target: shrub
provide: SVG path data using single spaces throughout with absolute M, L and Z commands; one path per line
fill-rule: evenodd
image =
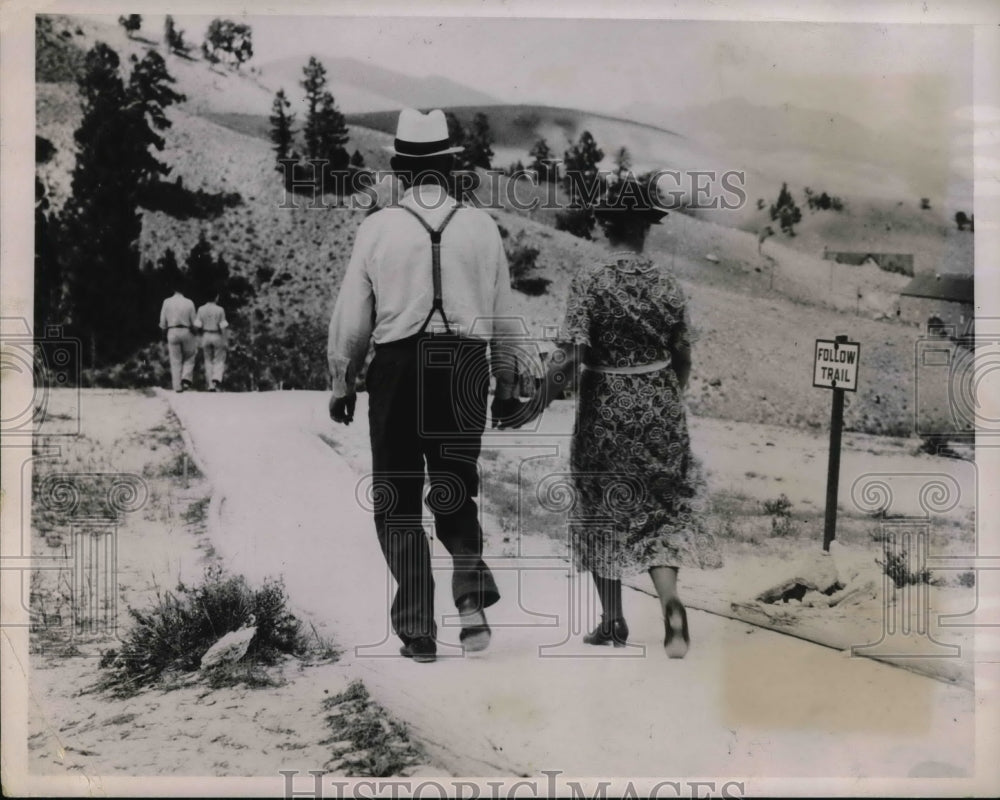
M 577 237 L 590 240 L 596 224 L 596 218 L 591 208 L 571 207 L 556 214 L 555 226 L 557 230 L 565 231 Z
M 194 191 L 185 188 L 179 178 L 176 182 L 156 181 L 143 188 L 139 198 L 139 205 L 151 211 L 159 211 L 178 219 L 211 219 L 219 216 L 228 208 L 243 204 L 242 196 L 236 192 L 209 193 L 199 189 Z
M 771 515 L 771 528 L 772 536 L 785 538 L 795 535 L 797 531 L 797 526 L 791 518 L 792 503 L 783 492 L 779 497 L 773 500 L 764 501 L 763 506 L 765 513 Z
M 102 655 L 100 666 L 107 671 L 99 686 L 120 695 L 128 695 L 156 682 L 168 673 L 191 672 L 199 669 L 201 657 L 223 636 L 247 625 L 251 614 L 255 617 L 256 633 L 244 658 L 249 663 L 274 664 L 284 654 L 303 654 L 306 648 L 306 640 L 301 631 L 301 622 L 289 612 L 283 582 L 269 579 L 258 589 L 251 589 L 243 576 L 226 576 L 220 567 L 209 567 L 200 586 L 191 588 L 179 582 L 174 592 L 157 593 L 153 606 L 142 611 L 128 606 L 128 613 L 134 624 L 124 636 L 120 649 L 107 651 Z
M 764 501 L 763 508 L 765 513 L 777 517 L 789 517 L 792 505 L 788 497 L 783 492 L 779 497 L 773 500 Z
M 426 754 L 420 745 L 410 740 L 406 727 L 390 717 L 383 708 L 373 701 L 363 683 L 354 680 L 344 691 L 322 702 L 324 710 L 330 712 L 325 719 L 333 735 L 320 744 L 330 744 L 350 741 L 352 751 L 337 756 L 325 766 L 332 769 L 345 770 L 352 776 L 379 777 L 398 776 L 407 768 L 426 759 Z
M 916 571 L 909 571 L 908 554 L 907 550 L 891 551 L 887 549 L 883 551 L 884 560 L 876 559 L 876 563 L 883 567 L 884 574 L 891 578 L 898 589 L 907 585 L 923 583 L 927 584 L 931 583 L 931 572 L 926 567 Z
M 512 288 L 525 294 L 532 295 L 540 295 L 545 293 L 551 281 L 547 279 L 530 275 L 537 267 L 536 261 L 540 251 L 524 242 L 524 233 L 522 230 L 517 236 L 507 240 L 505 247 L 510 269 L 511 281 Z

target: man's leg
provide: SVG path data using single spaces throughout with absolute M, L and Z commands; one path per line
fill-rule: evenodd
M 182 391 L 182 378 L 183 350 L 181 341 L 178 339 L 174 331 L 168 331 L 167 337 L 167 346 L 171 373 L 172 387 L 175 392 Z
M 479 486 L 478 461 L 486 418 L 489 374 L 484 345 L 474 342 L 460 341 L 455 343 L 454 369 L 430 369 L 425 373 L 423 405 L 426 410 L 426 429 L 423 443 L 430 479 L 428 502 L 434 514 L 437 538 L 451 554 L 453 561 L 452 589 L 456 607 L 463 611 L 469 605 L 480 610 L 496 603 L 500 596 L 492 573 L 482 558 L 483 543 L 476 498 Z
M 373 464 L 373 494 L 376 530 L 386 562 L 397 584 L 397 591 L 390 612 L 392 628 L 405 644 L 419 638 L 436 636 L 433 602 L 434 586 L 428 541 L 422 524 L 422 497 L 424 481 L 424 464 L 417 433 L 416 372 L 415 351 L 380 348 L 369 368 L 366 381 L 369 394 L 369 417 Z
M 183 331 L 183 338 L 181 339 L 183 360 L 182 367 L 182 381 L 192 382 L 196 358 L 198 347 L 193 334 L 188 331 Z

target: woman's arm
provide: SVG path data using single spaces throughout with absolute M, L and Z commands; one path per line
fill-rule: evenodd
M 692 363 L 690 341 L 686 310 L 680 322 L 674 331 L 670 343 L 671 365 L 676 374 L 681 391 L 685 392 L 689 380 Z
M 678 382 L 682 393 L 686 390 L 690 374 L 691 366 L 691 358 L 690 347 L 686 342 L 679 344 L 672 348 L 671 354 L 672 366 L 677 376 Z

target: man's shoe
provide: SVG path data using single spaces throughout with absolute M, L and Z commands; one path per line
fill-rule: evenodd
M 459 609 L 462 626 L 459 637 L 465 652 L 479 652 L 484 650 L 489 646 L 491 639 L 491 630 L 486 620 L 484 612 L 472 603 L 463 603 Z
M 433 638 L 427 637 L 422 637 L 411 640 L 403 645 L 400 649 L 400 654 L 405 657 L 410 658 L 419 663 L 428 663 L 436 660 L 436 644 Z
M 187 380 L 182 380 L 181 387 L 181 391 L 190 390 L 192 387 L 192 383 Z

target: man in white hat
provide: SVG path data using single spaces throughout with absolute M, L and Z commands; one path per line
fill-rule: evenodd
M 498 380 L 492 414 L 505 423 L 520 405 L 513 397 L 516 382 L 509 347 L 498 341 L 517 332 L 512 323 L 509 270 L 497 225 L 484 210 L 459 205 L 448 193 L 456 147 L 450 144 L 444 112 L 401 111 L 390 164 L 405 188 L 399 203 L 368 216 L 358 229 L 351 260 L 339 291 L 329 329 L 328 357 L 332 378 L 331 419 L 344 424 L 352 422 L 355 404 L 354 383 L 373 338 L 376 353 L 366 373 L 373 466 L 374 523 L 382 550 L 398 588 L 390 613 L 393 629 L 403 642 L 402 655 L 424 663 L 436 659 L 436 629 L 430 548 L 422 522 L 425 468 L 431 482 L 426 502 L 434 516 L 435 536 L 453 558 L 452 594 L 461 619 L 460 640 L 466 652 L 487 648 L 491 634 L 483 610 L 500 599 L 493 575 L 482 559 L 482 534 L 478 517 L 478 460 L 486 418 L 490 371 Z

